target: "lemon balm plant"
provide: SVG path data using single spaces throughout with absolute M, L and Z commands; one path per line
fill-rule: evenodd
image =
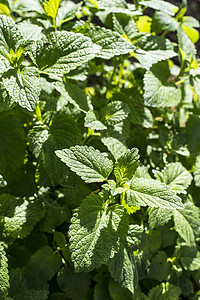
M 171 299 L 199 299 L 200 277 L 200 202 L 199 198 L 200 176 L 200 64 L 195 45 L 199 38 L 198 20 L 186 15 L 188 1 L 184 0 L 179 7 L 162 0 L 133 1 L 117 0 L 110 1 L 98 0 L 71 1 L 67 0 L 3 0 L 0 4 L 0 198 L 0 299 L 27 300 L 76 300 Z

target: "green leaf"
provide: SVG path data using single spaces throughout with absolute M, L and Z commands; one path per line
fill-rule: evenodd
M 65 97 L 66 100 L 77 108 L 85 113 L 89 111 L 92 107 L 88 100 L 87 96 L 84 91 L 75 84 L 68 82 L 62 83 L 64 82 L 56 82 L 54 85 L 56 89 L 57 90 L 58 90 L 61 95 Z
M 143 34 L 137 41 L 136 39 L 135 45 L 140 48 L 135 50 L 135 52 L 136 56 L 143 68 L 149 70 L 153 64 L 155 64 L 163 60 L 166 60 L 173 57 L 177 56 L 177 52 L 174 52 L 172 43 L 168 40 L 162 37 L 157 36 L 153 36 L 149 34 Z
M 129 110 L 127 105 L 121 101 L 111 101 L 106 107 L 102 109 L 101 114 L 102 112 L 102 118 L 104 119 L 105 123 L 105 124 L 112 125 L 116 124 L 122 121 L 128 117 Z
M 134 260 L 134 256 L 130 253 L 127 250 L 125 244 L 121 240 L 120 245 L 119 252 L 115 254 L 114 258 L 112 258 L 106 263 L 108 266 L 109 271 L 114 279 L 119 282 L 122 286 L 123 287 L 127 289 L 133 294 L 135 293 L 137 278 L 137 272 Z
M 166 63 L 160 63 L 154 65 L 151 69 L 151 70 L 146 72 L 144 78 L 144 101 L 145 105 L 155 107 L 170 107 L 175 106 L 180 102 L 181 98 L 181 91 L 180 89 L 176 87 L 176 85 L 167 81 L 169 76 L 170 76 L 170 72 L 168 67 Z
M 151 0 L 147 1 L 139 1 L 139 4 L 142 5 L 152 8 L 156 10 L 162 11 L 166 13 L 166 14 L 173 15 L 174 15 L 176 11 L 177 13 L 178 7 L 168 2 L 160 0 L 159 1 L 155 0 Z
M 23 172 L 23 168 L 25 152 L 25 136 L 23 128 L 16 116 L 9 112 L 4 112 L 0 114 L 0 128 L 1 132 L 0 137 L 0 172 L 8 183 L 8 187 L 12 187 L 18 180 L 21 180 L 21 175 L 24 176 Z
M 74 264 L 75 270 L 80 271 L 84 270 L 89 271 L 99 267 L 115 255 L 119 250 L 120 245 L 119 238 L 126 234 L 128 227 L 128 215 L 124 210 L 123 206 L 119 205 L 108 206 L 99 195 L 92 194 L 86 198 L 74 214 L 71 221 L 72 223 L 69 230 L 70 240 L 71 245 L 70 247 L 72 254 L 72 260 Z
M 158 281 L 168 280 L 167 279 L 167 278 L 171 272 L 171 266 L 169 262 L 166 260 L 168 259 L 167 254 L 163 251 L 161 251 L 157 253 L 152 260 L 150 266 L 148 270 L 148 275 L 149 277 Z
M 43 204 L 35 199 L 34 200 L 26 199 L 19 199 L 7 194 L 4 194 L 0 196 L 1 209 L 0 207 L 0 215 L 4 216 L 2 233 L 4 238 L 9 239 L 23 238 L 30 234 L 36 224 L 41 220 L 45 213 L 45 209 Z
M 192 271 L 199 270 L 200 268 L 200 252 L 198 251 L 197 251 L 196 247 L 181 246 L 179 250 L 178 248 L 178 256 L 180 259 L 183 266 L 185 270 Z
M 1 296 L 3 300 L 4 298 L 4 297 L 7 293 L 10 285 L 9 283 L 8 266 L 6 254 L 5 250 L 5 246 L 3 242 L 0 242 L 0 298 Z
M 188 138 L 187 145 L 188 143 L 188 148 L 192 155 L 196 156 L 199 155 L 200 149 L 200 131 L 195 129 L 199 128 L 200 124 L 200 116 L 198 115 L 194 115 L 192 114 L 187 122 L 186 126 L 187 140 Z
M 200 187 L 200 155 L 198 156 L 197 156 L 194 168 L 194 177 L 195 183 L 197 187 Z
M 175 229 L 180 236 L 186 243 L 186 245 L 191 246 L 195 245 L 195 238 L 193 230 L 190 224 L 187 219 L 182 212 L 182 211 L 177 210 L 173 212 L 174 218 Z
M 20 73 L 13 69 L 8 70 L 3 76 L 3 84 L 8 93 L 11 98 L 12 102 L 17 102 L 21 106 L 28 109 L 29 111 L 33 111 L 35 108 L 35 104 L 39 102 L 39 98 L 41 87 L 40 82 L 36 68 L 33 68 L 29 67 L 31 68 L 26 68 Z
M 112 161 L 107 158 L 101 153 L 97 150 L 92 147 L 84 146 L 76 146 L 69 149 L 65 149 L 56 151 L 56 154 L 67 166 L 84 180 L 89 183 L 94 182 L 101 182 L 106 181 L 112 171 L 113 167 Z
M 39 68 L 41 72 L 49 75 L 55 77 L 55 76 L 60 77 L 72 70 L 76 69 L 79 66 L 93 58 L 94 58 L 100 47 L 92 43 L 91 39 L 82 35 L 83 34 L 64 31 L 58 32 L 52 32 L 45 37 L 37 41 L 31 45 L 30 55 L 35 65 Z
M 180 198 L 167 186 L 163 183 L 160 183 L 159 181 L 151 179 L 135 178 L 133 178 L 130 183 L 130 189 L 127 190 L 126 195 L 126 201 L 129 206 L 142 206 L 159 207 L 169 209 L 183 209 L 184 207 Z
M 190 59 L 191 55 L 193 57 L 195 57 L 196 53 L 196 49 L 195 46 L 183 29 L 181 24 L 180 26 L 179 24 L 177 33 L 178 37 L 178 42 L 179 46 L 185 54 L 186 58 Z
M 173 211 L 168 209 L 160 208 L 150 208 L 148 212 L 149 216 L 149 225 L 150 229 L 153 229 L 162 226 L 170 221 L 173 215 Z
M 48 0 L 45 2 L 43 2 L 44 9 L 47 15 L 48 16 L 52 18 L 54 20 L 55 20 L 58 12 L 58 10 L 61 0 Z
M 96 112 L 92 110 L 91 110 L 89 111 L 88 111 L 85 117 L 85 121 L 84 126 L 87 127 L 88 127 L 94 130 L 104 130 L 108 128 L 102 123 L 102 122 L 97 119 Z
M 37 159 L 39 157 L 43 148 L 44 143 L 48 140 L 50 134 L 47 127 L 43 125 L 36 125 L 30 130 L 28 135 L 28 139 L 30 146 L 29 144 L 30 149 Z
M 27 1 L 22 0 L 18 0 L 14 2 L 14 6 L 13 9 L 18 12 L 20 13 L 29 12 L 31 11 L 36 12 L 43 15 L 44 11 L 42 4 L 42 1 L 40 0 L 25 0 Z
M 23 38 L 17 27 L 17 26 L 14 21 L 10 20 L 12 19 L 8 17 L 3 15 L 0 15 L 0 54 L 1 54 L 7 58 L 9 61 L 10 50 L 12 49 L 15 53 L 18 49 L 19 45 L 23 42 Z
M 128 149 L 125 154 L 124 154 L 119 158 L 115 164 L 114 172 L 117 182 L 126 181 L 131 179 L 135 172 L 138 166 L 139 162 L 139 157 L 138 150 L 137 148 L 133 148 L 130 150 Z
M 160 181 L 165 183 L 170 186 L 172 190 L 173 190 L 177 193 L 181 193 L 186 194 L 186 190 L 189 186 L 191 184 L 192 178 L 191 174 L 188 172 L 186 168 L 184 168 L 180 162 L 175 162 L 177 163 L 171 163 L 166 166 L 165 167 L 161 172 L 156 170 L 153 171 L 154 173 L 155 178 Z
M 38 289 L 42 288 L 42 286 L 53 278 L 53 277 L 58 271 L 62 264 L 61 262 L 61 258 L 56 254 L 54 252 L 51 247 L 47 246 L 45 246 L 41 248 L 31 256 L 30 260 L 27 265 L 25 270 L 24 275 L 27 280 L 27 287 L 31 289 L 32 288 Z
M 130 291 L 123 287 L 117 282 L 113 280 L 110 280 L 109 287 L 108 285 L 110 296 L 111 296 L 113 300 L 119 300 L 123 299 L 130 300 L 132 299 L 132 295 Z
M 90 30 L 86 31 L 86 35 L 90 38 L 91 38 L 92 42 L 97 45 L 100 46 L 99 51 L 96 55 L 98 57 L 105 59 L 109 59 L 113 57 L 113 56 L 117 56 L 122 54 L 126 54 L 130 52 L 133 52 L 135 48 L 132 44 L 125 39 L 120 36 L 121 35 L 117 33 L 103 27 L 95 26 L 91 24 L 90 23 L 89 29 Z
M 157 33 L 162 31 L 163 30 L 172 31 L 176 31 L 178 28 L 179 23 L 178 22 L 175 18 L 165 13 L 160 11 L 156 11 L 153 17 L 152 27 L 152 31 Z
M 164 300 L 175 300 L 179 299 L 179 297 L 181 293 L 181 289 L 178 287 L 169 283 L 170 282 L 165 282 L 167 283 L 161 283 L 161 285 L 157 285 L 156 287 L 152 288 L 148 295 L 148 299 L 151 300 L 159 299 Z
M 65 292 L 68 297 L 73 300 L 79 299 L 81 300 L 85 299 L 85 297 L 89 289 L 90 285 L 90 276 L 89 274 L 85 272 L 77 273 L 74 272 L 73 268 L 67 267 L 63 267 L 58 273 L 57 278 L 57 282 L 60 289 Z

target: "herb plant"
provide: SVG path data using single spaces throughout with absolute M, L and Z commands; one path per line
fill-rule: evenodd
M 199 196 L 200 180 L 200 61 L 194 44 L 199 40 L 198 20 L 186 15 L 188 1 L 182 0 L 180 7 L 161 0 L 134 1 L 116 0 L 86 0 L 82 1 L 58 0 L 2 0 L 0 6 L 0 220 L 0 299 L 27 300 L 90 300 L 130 300 L 155 300 L 200 299 L 200 200 Z

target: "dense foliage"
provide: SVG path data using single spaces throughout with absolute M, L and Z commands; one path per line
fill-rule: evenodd
M 199 40 L 198 20 L 186 15 L 187 5 L 186 0 L 178 7 L 161 0 L 136 1 L 114 0 L 86 0 L 82 1 L 58 0 L 2 0 L 0 6 L 0 190 L 0 299 L 29 300 L 90 300 L 130 300 L 155 300 L 200 299 L 200 130 L 200 64 L 194 44 Z

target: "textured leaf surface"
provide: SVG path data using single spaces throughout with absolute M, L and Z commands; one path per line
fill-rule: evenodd
M 4 247 L 5 246 L 3 242 L 0 242 L 0 296 L 1 296 L 3 300 L 8 291 L 10 285 L 9 282 L 8 267 L 6 253 Z
M 0 17 L 0 53 L 4 56 L 6 56 L 9 60 L 9 56 L 10 50 L 11 49 L 14 51 L 16 51 L 18 47 L 23 40 L 23 38 L 17 27 L 17 25 L 9 17 L 2 15 Z
M 85 121 L 84 125 L 85 127 L 89 127 L 94 130 L 104 130 L 108 128 L 102 123 L 102 122 L 98 120 L 96 115 L 95 112 L 96 111 L 91 110 L 89 111 L 88 111 L 85 117 Z
M 125 180 L 126 181 L 131 179 L 135 172 L 138 166 L 139 162 L 139 157 L 138 150 L 137 148 L 133 148 L 130 150 L 128 149 L 125 154 L 120 157 L 117 161 L 115 165 L 114 172 L 116 178 L 118 182 Z
M 113 162 L 107 158 L 101 153 L 97 150 L 92 147 L 84 146 L 76 146 L 69 149 L 65 149 L 56 151 L 57 156 L 73 171 L 78 175 L 84 180 L 89 183 L 92 182 L 102 182 L 106 180 L 110 174 L 113 168 Z
M 133 52 L 135 48 L 132 44 L 128 42 L 123 38 L 116 32 L 112 32 L 111 30 L 104 28 L 98 26 L 90 25 L 89 31 L 87 34 L 91 39 L 93 43 L 98 45 L 101 47 L 99 53 L 95 54 L 97 56 L 104 59 L 109 59 L 116 55 L 126 54 L 130 52 Z
M 99 267 L 115 254 L 119 249 L 120 237 L 126 234 L 128 227 L 128 216 L 123 207 L 118 205 L 107 207 L 104 203 L 103 199 L 98 195 L 91 195 L 86 198 L 78 209 L 74 214 L 72 220 L 71 219 L 72 224 L 69 231 L 71 247 L 70 247 L 72 254 L 72 260 L 77 271 L 85 270 L 89 271 Z
M 9 238 L 13 239 L 18 238 L 23 238 L 27 236 L 31 232 L 34 227 L 41 219 L 45 213 L 45 209 L 42 203 L 38 201 L 34 200 L 24 200 L 16 198 L 14 196 L 3 194 L 0 198 L 1 207 L 0 214 L 4 216 L 4 220 L 2 233 L 5 238 Z
M 148 214 L 149 212 L 149 223 L 150 229 L 153 229 L 162 226 L 171 220 L 171 219 L 173 215 L 173 211 L 168 209 L 160 208 L 150 208 Z
M 136 39 L 135 45 L 138 47 L 135 52 L 137 58 L 141 64 L 143 68 L 149 70 L 153 64 L 155 64 L 163 60 L 166 60 L 173 57 L 177 56 L 177 54 L 174 50 L 172 43 L 168 40 L 164 38 L 159 36 L 155 36 L 148 34 L 143 34 L 137 41 Z
M 4 86 L 6 89 L 13 102 L 17 102 L 21 106 L 28 109 L 29 111 L 33 111 L 35 108 L 35 104 L 39 101 L 39 97 L 41 88 L 40 81 L 37 72 L 38 71 L 34 68 L 26 68 L 20 73 L 13 69 L 11 69 L 3 75 L 3 82 Z
M 109 271 L 111 275 L 115 280 L 116 281 L 120 282 L 122 286 L 129 290 L 132 293 L 134 293 L 136 287 L 137 273 L 133 255 L 127 251 L 125 244 L 121 241 L 121 244 L 118 253 L 115 254 L 114 258 L 112 258 L 107 262 Z
M 176 85 L 167 81 L 170 74 L 168 66 L 164 63 L 158 63 L 151 68 L 151 70 L 146 72 L 144 78 L 144 102 L 147 106 L 160 107 L 168 107 L 175 106 L 180 102 L 181 98 L 181 90 L 176 87 Z
M 181 237 L 186 243 L 189 246 L 191 246 L 195 244 L 195 238 L 193 230 L 190 224 L 181 211 L 177 210 L 173 212 L 174 216 L 175 229 Z
M 31 47 L 30 55 L 33 61 L 38 67 L 41 71 L 51 75 L 63 76 L 63 74 L 67 73 L 71 70 L 75 69 L 79 66 L 93 58 L 99 50 L 99 46 L 93 44 L 91 40 L 87 37 L 84 37 L 82 34 L 64 31 L 60 32 L 56 31 L 51 33 L 44 38 L 35 42 Z
M 171 163 L 166 166 L 161 172 L 156 170 L 154 170 L 154 174 L 157 180 L 159 180 L 162 182 L 166 183 L 166 185 L 168 185 L 177 193 L 182 193 L 186 194 L 186 191 L 185 191 L 191 183 L 192 179 L 192 178 L 191 174 L 187 171 L 187 169 L 183 167 L 181 163 L 177 162 L 175 163 Z
M 126 104 L 120 101 L 112 101 L 114 102 L 110 102 L 102 111 L 102 114 L 106 124 L 112 124 L 112 125 L 120 122 L 127 118 L 129 111 L 129 110 Z
M 148 295 L 148 299 L 151 300 L 157 299 L 166 300 L 170 299 L 171 300 L 177 300 L 179 297 L 181 293 L 181 292 L 180 288 L 167 282 L 168 283 L 162 283 L 159 287 L 158 285 L 152 289 L 151 290 Z
M 160 0 L 159 1 L 155 0 L 150 0 L 148 1 L 139 1 L 139 3 L 145 6 L 147 6 L 156 10 L 162 11 L 166 13 L 166 14 L 173 15 L 176 13 L 174 12 L 178 10 L 178 7 L 168 2 L 167 2 Z
M 182 203 L 180 198 L 167 186 L 163 183 L 161 183 L 158 181 L 151 179 L 133 178 L 131 181 L 129 190 L 127 190 L 126 197 L 126 201 L 129 206 L 140 206 L 160 207 L 170 209 L 183 209 L 184 207 Z

